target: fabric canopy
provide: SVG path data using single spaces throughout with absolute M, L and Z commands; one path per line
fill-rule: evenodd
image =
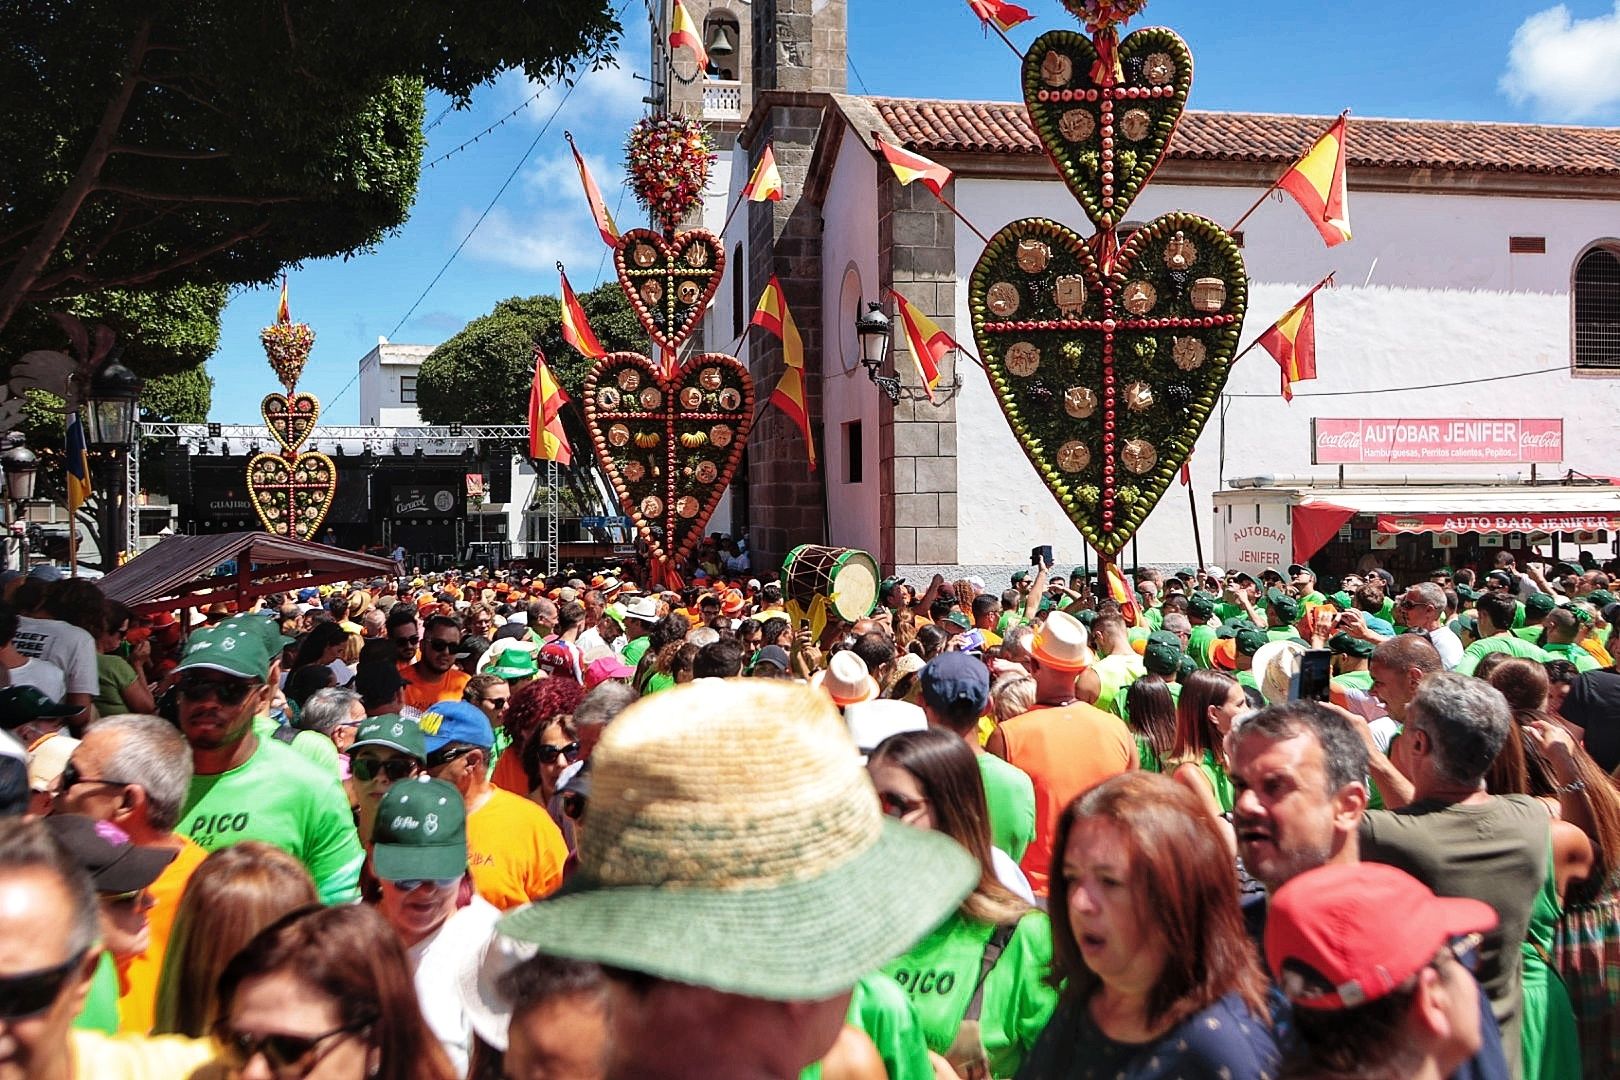
M 337 581 L 394 576 L 398 570 L 391 559 L 360 554 L 321 544 L 273 536 L 263 532 L 236 532 L 219 534 L 169 536 L 99 581 L 103 594 L 128 606 L 139 614 L 232 601 L 244 608 L 259 596 Z M 236 564 L 232 573 L 219 573 L 229 563 Z
M 1332 539 L 1341 527 L 1358 514 L 1356 509 L 1321 500 L 1310 499 L 1292 509 L 1292 550 L 1294 562 L 1304 564 Z

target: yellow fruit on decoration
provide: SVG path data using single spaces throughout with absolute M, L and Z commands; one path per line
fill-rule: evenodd
M 635 442 L 638 447 L 645 448 L 652 448 L 658 446 L 662 438 L 658 433 L 639 433 L 635 438 Z
M 697 448 L 705 445 L 708 441 L 708 437 L 707 432 L 699 432 L 685 433 L 680 436 L 680 441 L 682 446 L 688 448 Z

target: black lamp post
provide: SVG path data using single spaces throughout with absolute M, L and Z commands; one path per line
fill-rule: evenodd
M 94 480 L 102 513 L 100 533 L 103 571 L 110 571 L 117 566 L 119 555 L 126 550 L 133 538 L 125 536 L 126 493 L 120 466 L 124 455 L 130 452 L 135 443 L 137 406 L 144 382 L 117 358 L 116 353 L 91 379 L 85 398 L 87 440 L 90 448 L 102 452 L 93 459 Z
M 21 520 L 22 504 L 33 499 L 38 465 L 36 454 L 19 442 L 0 454 L 0 467 L 4 474 L 4 494 L 7 505 L 7 527 L 10 531 L 8 540 L 15 540 L 18 554 L 18 569 L 25 568 L 27 544 L 25 529 Z M 0 567 L 10 568 L 10 543 L 6 542 L 4 547 L 0 547 Z
M 869 302 L 868 311 L 856 320 L 856 332 L 859 340 L 862 362 L 870 379 L 888 398 L 891 404 L 897 404 L 900 398 L 900 380 L 892 376 L 884 376 L 880 374 L 887 360 L 891 346 L 891 320 L 884 314 L 880 302 Z

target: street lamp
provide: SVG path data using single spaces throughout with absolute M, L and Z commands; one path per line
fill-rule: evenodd
M 26 446 L 19 442 L 0 454 L 0 467 L 4 473 L 4 493 L 7 506 L 8 539 L 0 542 L 0 567 L 10 568 L 10 541 L 14 539 L 17 545 L 19 569 L 25 568 L 27 547 L 26 532 L 21 520 L 22 505 L 33 498 L 37 471 L 37 455 Z
M 870 379 L 888 398 L 891 404 L 897 404 L 900 398 L 900 381 L 897 377 L 879 375 L 887 359 L 891 344 L 891 320 L 884 314 L 880 302 L 869 302 L 868 311 L 857 319 L 855 327 L 860 346 L 861 361 Z
M 100 369 L 90 381 L 86 401 L 88 416 L 88 441 L 92 446 L 103 449 L 128 449 L 134 443 L 136 407 L 144 383 L 137 375 L 115 357 Z

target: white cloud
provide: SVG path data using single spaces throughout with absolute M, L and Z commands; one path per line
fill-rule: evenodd
M 1499 81 L 1500 88 L 1517 103 L 1531 105 L 1538 114 L 1554 120 L 1579 121 L 1605 116 L 1620 106 L 1620 0 L 1616 0 L 1614 12 L 1585 19 L 1575 19 L 1563 3 L 1529 16 L 1517 29 L 1509 49 L 1508 68 Z
M 568 86 L 560 82 L 545 84 L 528 80 L 520 70 L 505 72 L 497 82 L 498 99 L 509 109 L 522 104 L 538 91 L 542 95 L 519 115 L 532 125 L 544 124 L 566 95 L 567 103 L 558 116 L 558 123 L 579 125 L 584 123 L 626 126 L 646 110 L 642 98 L 650 92 L 651 84 L 634 76 L 639 66 L 633 57 L 622 51 L 616 55 L 616 65 L 586 72 L 578 76 L 571 95 Z

